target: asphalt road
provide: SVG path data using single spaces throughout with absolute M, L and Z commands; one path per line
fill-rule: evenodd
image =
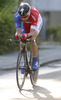
M 10 70 L 12 71 L 6 70 L 4 71 L 0 71 L 0 99 L 3 100 L 61 100 L 61 62 L 56 62 L 48 64 L 47 63 L 44 67 L 42 66 L 41 66 L 39 71 L 38 80 L 36 86 L 33 87 L 28 77 L 26 80 L 24 86 L 22 90 L 23 91 L 19 91 L 19 90 L 16 83 L 16 75 L 15 70 Z
M 39 47 L 39 63 L 40 65 L 46 62 L 49 62 L 55 60 L 58 60 L 56 59 L 61 60 L 61 45 L 41 45 L 37 46 Z M 18 52 L 13 52 L 8 54 L 2 55 L 0 55 L 0 70 L 5 69 L 12 69 L 16 67 L 17 58 L 18 54 Z

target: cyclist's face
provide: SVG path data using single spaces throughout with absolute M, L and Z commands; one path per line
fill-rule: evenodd
M 25 17 L 21 17 L 22 21 L 27 21 L 29 17 L 29 16 Z

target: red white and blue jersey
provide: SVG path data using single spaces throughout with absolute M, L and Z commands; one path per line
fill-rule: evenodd
M 30 32 L 30 28 L 33 28 L 36 29 L 37 26 L 38 28 L 42 26 L 42 18 L 41 19 L 39 18 L 40 15 L 37 9 L 34 8 L 32 6 L 30 10 L 30 15 L 28 19 L 26 22 L 24 22 L 21 19 L 19 15 L 18 12 L 15 14 L 14 19 L 16 24 L 16 28 L 21 28 L 23 30 L 24 29 L 26 33 L 29 33 Z M 39 27 L 38 27 L 38 23 L 40 23 Z M 38 19 L 40 19 L 39 22 Z M 20 24 L 22 22 L 22 25 Z M 40 22 L 41 21 L 41 22 Z

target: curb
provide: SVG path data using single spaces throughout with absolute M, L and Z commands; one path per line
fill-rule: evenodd
M 56 59 L 54 60 L 50 60 L 52 61 L 42 62 L 44 63 L 40 64 L 40 68 L 42 66 L 46 66 L 44 65 L 54 62 L 61 61 L 61 59 Z M 13 70 L 17 69 L 15 68 L 17 67 L 12 67 L 8 68 L 0 68 L 0 71 L 4 71 L 7 70 L 5 71 L 9 70 L 7 71 Z
M 40 63 L 40 67 L 53 62 L 61 61 L 61 59 L 57 59 L 49 61 L 48 61 L 41 64 Z
M 5 71 L 10 70 L 15 70 L 17 68 L 15 67 L 12 67 L 8 68 L 0 68 L 0 71 L 4 71 L 7 70 Z

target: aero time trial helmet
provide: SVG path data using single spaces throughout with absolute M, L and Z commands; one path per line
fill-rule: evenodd
M 18 12 L 21 17 L 25 17 L 30 15 L 30 5 L 27 3 L 21 3 L 19 7 Z

